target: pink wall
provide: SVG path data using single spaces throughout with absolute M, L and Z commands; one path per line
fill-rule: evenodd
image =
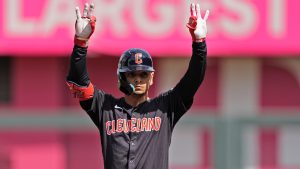
M 283 108 L 291 108 L 295 108 L 300 107 L 300 88 L 299 81 L 295 75 L 295 73 L 288 70 L 287 68 L 265 61 L 263 64 L 262 76 L 261 81 L 262 79 L 261 85 L 262 83 L 261 94 L 261 106 L 264 108 L 272 107 Z
M 14 58 L 12 66 L 12 93 L 13 97 L 12 103 L 13 107 L 28 108 L 56 108 L 60 106 L 64 99 L 62 84 L 64 83 L 64 74 L 65 70 L 63 66 L 58 59 L 52 58 Z
M 210 45 L 210 56 L 223 56 L 234 55 L 238 57 L 249 56 L 278 56 L 282 57 L 282 54 L 296 55 L 300 53 L 300 49 L 298 45 L 299 34 L 298 31 L 300 27 L 296 13 L 298 12 L 299 1 L 291 1 L 281 0 L 273 1 L 249 0 L 245 1 L 229 0 L 219 0 L 217 1 L 204 1 L 200 3 L 202 7 L 211 11 L 208 23 L 208 36 L 207 40 Z M 114 1 L 95 1 L 95 14 L 98 19 L 97 28 L 94 35 L 91 40 L 90 46 L 91 52 L 109 54 L 112 56 L 116 56 L 126 49 L 132 47 L 138 47 L 145 48 L 151 52 L 154 56 L 189 56 L 191 39 L 188 31 L 185 25 L 188 19 L 189 12 L 188 1 L 174 0 L 164 1 L 153 0 L 149 1 Z M 34 56 L 39 57 L 46 53 L 52 56 L 67 56 L 73 43 L 75 15 L 74 8 L 78 5 L 82 6 L 83 1 L 32 0 L 28 1 L 20 0 L 3 0 L 0 4 L 0 25 L 4 25 L 0 28 L 0 55 Z M 113 15 L 109 11 L 114 11 Z
M 103 161 L 101 155 L 99 137 L 96 131 L 92 133 L 88 132 L 76 132 L 66 133 L 59 131 L 33 132 L 28 131 L 8 132 L 0 131 L 0 158 L 16 161 L 14 169 L 21 169 L 17 167 L 21 164 L 28 166 L 39 165 L 41 164 L 32 162 L 37 158 L 41 158 L 37 154 L 41 155 L 46 154 L 45 158 L 53 160 L 53 166 L 59 166 L 54 169 L 64 169 L 68 167 L 72 169 L 91 168 L 102 165 Z M 45 110 L 54 109 L 60 110 L 72 108 L 79 108 L 76 99 L 71 98 L 71 95 L 64 84 L 65 77 L 68 69 L 68 59 L 60 58 L 23 58 L 19 57 L 12 60 L 12 78 L 13 93 L 12 100 L 9 107 L 11 109 L 18 109 L 22 112 L 27 112 L 24 110 L 41 109 Z M 274 64 L 274 60 L 266 59 L 262 59 L 261 62 L 259 101 L 259 106 L 263 113 L 270 108 L 300 108 L 300 102 L 299 83 L 295 72 L 290 71 L 287 66 L 282 66 Z M 195 113 L 199 110 L 212 110 L 218 113 L 221 84 L 221 73 L 222 59 L 211 59 L 209 63 L 205 80 L 196 95 L 193 107 Z M 93 82 L 97 87 L 102 88 L 108 93 L 112 93 L 117 96 L 121 96 L 121 93 L 117 90 L 116 81 L 116 67 L 118 59 L 115 57 L 101 57 L 97 58 L 89 58 L 88 63 L 88 68 L 90 76 Z M 282 167 L 279 163 L 279 143 L 280 131 L 276 129 L 263 128 L 259 130 L 258 143 L 260 150 L 258 159 L 261 167 Z M 210 154 L 213 150 L 212 139 L 212 130 L 206 129 L 198 133 L 198 137 L 202 139 L 201 151 L 203 159 L 201 164 L 193 168 L 202 169 L 211 167 L 212 161 Z M 154 85 L 151 95 L 154 95 L 162 91 L 157 91 L 157 86 Z M 23 153 L 29 152 L 28 158 L 22 159 Z M 158 68 L 155 81 L 160 81 Z M 159 62 L 159 58 L 155 58 L 155 62 Z M 177 168 L 187 168 L 185 165 Z M 299 114 L 295 110 L 294 113 Z
M 273 62 L 269 60 L 265 60 L 262 65 L 261 81 L 260 98 L 261 109 L 266 111 L 262 111 L 264 115 L 286 115 L 284 116 L 293 115 L 299 115 L 300 113 L 299 111 L 284 111 L 285 110 L 297 110 L 297 108 L 300 108 L 300 89 L 299 80 L 296 73 L 292 71 L 286 66 L 281 65 L 277 62 Z M 280 163 L 280 153 L 279 145 L 280 137 L 281 133 L 280 128 L 262 128 L 260 132 L 259 138 L 260 150 L 260 155 L 259 159 L 260 166 L 267 168 L 285 168 Z M 267 111 L 270 110 L 274 110 L 278 109 L 283 111 Z M 292 168 L 298 168 L 296 167 L 289 167 Z
M 102 160 L 99 136 L 96 132 L 73 132 L 68 134 L 56 131 L 31 132 L 26 130 L 22 131 L 0 132 L 0 138 L 6 138 L 0 140 L 0 167 L 4 159 L 8 159 L 5 165 L 10 169 L 42 168 L 49 169 L 73 169 L 98 168 L 103 164 Z

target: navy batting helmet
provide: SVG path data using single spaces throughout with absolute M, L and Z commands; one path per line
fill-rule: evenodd
M 136 48 L 132 48 L 127 50 L 121 55 L 121 56 L 119 60 L 117 72 L 118 78 L 118 86 L 121 91 L 127 95 L 130 95 L 134 90 L 134 86 L 128 83 L 126 78 L 124 74 L 125 72 L 140 71 L 145 71 L 154 72 L 153 63 L 152 59 L 149 53 L 146 51 L 142 49 Z

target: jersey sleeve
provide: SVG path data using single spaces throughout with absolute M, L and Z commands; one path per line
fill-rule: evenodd
M 194 96 L 202 83 L 203 82 L 206 68 L 206 64 L 207 50 L 206 43 L 205 41 L 203 42 L 193 42 L 192 48 L 193 48 L 192 54 L 187 71 L 177 85 L 173 89 L 177 96 L 181 98 L 184 103 L 186 107 L 190 107 L 193 101 Z
M 92 98 L 88 100 L 80 101 L 80 104 L 81 106 L 87 113 L 92 120 L 95 125 L 99 128 L 100 121 L 102 120 L 101 117 L 102 117 L 101 115 L 103 111 L 103 106 L 106 99 L 106 95 L 105 92 L 94 87 L 94 93 Z
M 160 102 L 160 108 L 162 111 L 167 113 L 167 116 L 170 123 L 171 128 L 173 129 L 176 124 L 179 120 L 188 110 L 192 104 L 192 100 L 191 99 L 188 105 L 186 101 L 185 103 L 177 90 L 172 89 L 162 94 L 158 97 L 158 101 Z
M 74 45 L 70 60 L 69 72 L 66 78 L 67 84 L 73 96 L 81 101 L 86 100 L 88 100 L 93 97 L 94 89 L 93 85 L 90 81 L 87 70 L 86 62 L 87 48 L 85 48 Z
M 70 59 L 70 63 L 69 70 L 68 74 L 66 78 L 67 82 L 70 82 L 75 84 L 78 86 L 88 86 L 90 82 L 90 81 L 86 65 L 86 62 L 87 48 L 85 48 L 74 45 L 72 53 Z
M 162 108 L 167 110 L 169 120 L 171 124 L 172 129 L 178 121 L 183 115 L 183 114 L 189 110 L 193 103 L 193 99 L 195 94 L 202 82 L 204 78 L 206 66 L 206 59 L 207 51 L 205 42 L 193 42 L 193 52 L 192 57 L 189 64 L 188 69 L 182 78 L 174 88 L 166 92 L 161 95 Z

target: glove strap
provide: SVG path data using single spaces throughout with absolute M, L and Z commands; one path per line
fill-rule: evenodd
M 81 38 L 75 35 L 74 39 L 74 43 L 78 46 L 83 47 L 87 47 L 88 45 L 88 39 Z
M 193 40 L 195 42 L 203 42 L 207 39 L 205 38 L 202 38 Z

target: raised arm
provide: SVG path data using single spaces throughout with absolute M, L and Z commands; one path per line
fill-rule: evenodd
M 70 67 L 69 72 L 66 79 L 69 87 L 74 97 L 78 97 L 80 101 L 87 100 L 93 97 L 94 89 L 92 84 L 89 78 L 86 66 L 86 59 L 88 44 L 89 39 L 93 33 L 95 29 L 95 25 L 96 19 L 93 14 L 94 8 L 93 4 L 88 5 L 87 2 L 84 7 L 83 13 L 82 17 L 80 12 L 79 7 L 76 7 L 76 17 L 77 17 L 75 25 L 75 29 L 76 33 L 74 37 L 74 45 L 70 60 Z
M 208 9 L 203 19 L 201 16 L 200 9 L 200 5 L 191 4 L 190 9 L 191 15 L 187 24 L 189 30 L 192 38 L 192 54 L 187 71 L 179 83 L 175 86 L 174 90 L 178 91 L 184 102 L 186 106 L 190 106 L 194 96 L 197 90 L 201 84 L 204 78 L 206 67 L 206 58 L 207 54 L 206 41 L 205 42 L 207 31 L 206 20 L 207 20 L 209 13 Z

